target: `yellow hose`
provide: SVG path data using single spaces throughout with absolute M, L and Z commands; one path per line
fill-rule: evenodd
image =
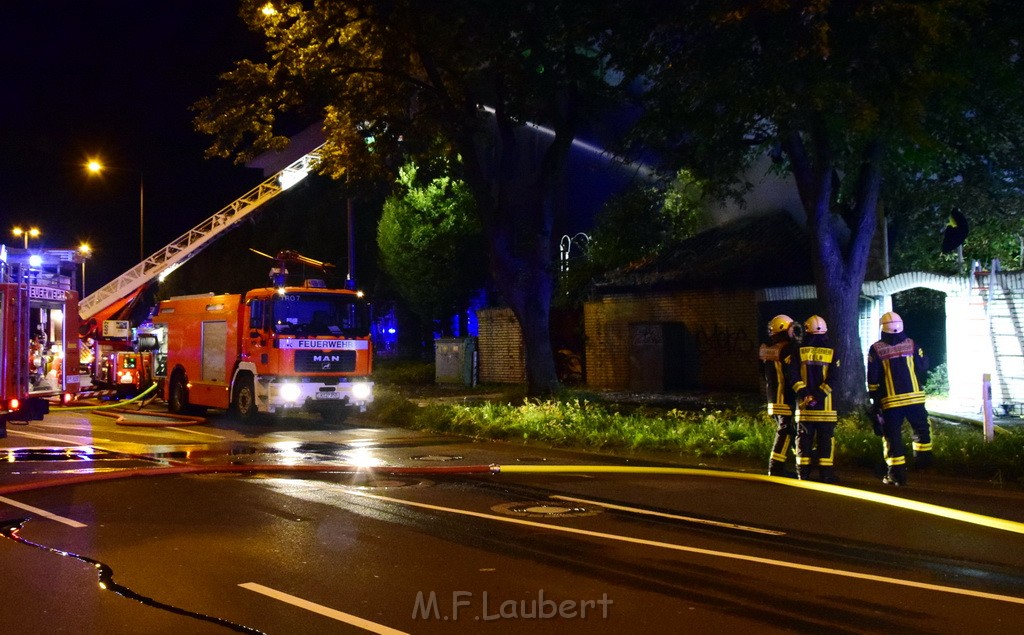
M 126 401 L 118 401 L 113 403 L 95 406 L 52 406 L 51 410 L 73 411 L 82 410 L 93 410 L 115 408 L 120 408 L 128 404 L 136 401 L 142 399 L 155 390 L 158 384 L 154 381 L 145 391 Z

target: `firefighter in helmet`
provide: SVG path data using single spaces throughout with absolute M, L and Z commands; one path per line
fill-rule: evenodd
M 875 433 L 883 437 L 883 453 L 888 468 L 883 483 L 901 486 L 907 485 L 905 447 L 902 437 L 903 420 L 911 424 L 915 467 L 925 468 L 931 465 L 933 447 L 923 385 L 928 366 L 928 359 L 921 348 L 905 334 L 903 320 L 899 314 L 889 311 L 880 318 L 881 338 L 869 348 L 867 370 L 868 391 L 872 401 L 871 412 L 876 420 Z
M 838 482 L 834 464 L 834 434 L 838 416 L 833 404 L 831 384 L 840 366 L 838 355 L 828 341 L 826 320 L 817 315 L 813 315 L 804 322 L 804 336 L 797 349 L 794 363 L 790 365 L 789 380 L 796 396 L 797 406 L 795 417 L 797 429 L 797 476 L 802 480 L 811 479 L 813 468 L 817 465 L 819 480 L 829 483 Z
M 794 362 L 796 352 L 793 334 L 793 319 L 787 315 L 781 314 L 772 318 L 768 325 L 768 343 L 760 346 L 759 353 L 767 400 L 767 412 L 775 420 L 776 430 L 769 460 L 768 474 L 775 476 L 795 476 L 784 471 L 784 464 L 795 437 L 795 429 L 793 418 L 795 407 L 795 395 L 787 378 L 788 366 Z

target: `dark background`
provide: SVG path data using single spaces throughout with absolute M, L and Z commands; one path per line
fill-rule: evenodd
M 230 0 L 179 0 L 171 3 L 118 0 L 74 2 L 17 0 L 4 3 L 0 61 L 4 87 L 0 110 L 0 161 L 0 242 L 20 248 L 23 240 L 10 235 L 12 226 L 37 226 L 43 235 L 29 247 L 73 248 L 85 240 L 96 250 L 87 266 L 86 279 L 90 292 L 139 262 L 139 181 L 144 182 L 145 254 L 149 255 L 264 180 L 261 172 L 223 160 L 202 157 L 210 139 L 193 130 L 191 105 L 215 90 L 218 75 L 231 69 L 234 61 L 259 52 L 258 41 L 237 16 L 237 3 Z M 88 175 L 82 165 L 94 156 L 113 168 L 100 177 Z

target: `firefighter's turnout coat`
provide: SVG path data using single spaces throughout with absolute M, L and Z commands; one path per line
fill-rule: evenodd
M 869 393 L 875 404 L 884 410 L 905 406 L 925 403 L 925 394 L 923 390 L 923 381 L 928 368 L 928 359 L 921 348 L 917 347 L 913 339 L 907 337 L 905 333 L 883 333 L 882 338 L 870 347 L 868 356 L 867 379 Z

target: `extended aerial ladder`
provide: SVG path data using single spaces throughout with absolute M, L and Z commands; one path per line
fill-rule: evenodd
M 83 323 L 155 279 L 161 279 L 201 251 L 220 235 L 233 228 L 244 218 L 302 179 L 314 168 L 320 157 L 321 144 L 269 177 L 257 186 L 158 251 L 83 299 L 79 306 L 80 315 Z

